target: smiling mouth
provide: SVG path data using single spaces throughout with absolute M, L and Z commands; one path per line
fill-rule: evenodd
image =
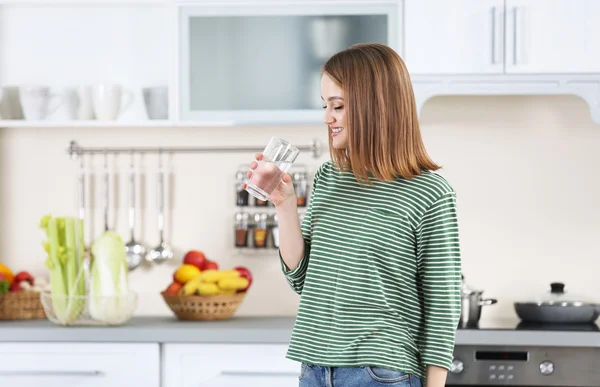
M 331 127 L 331 129 L 333 134 L 337 134 L 344 130 L 344 128 L 342 127 Z

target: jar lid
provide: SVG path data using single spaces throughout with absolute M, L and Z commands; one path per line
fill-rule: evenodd
M 268 214 L 266 213 L 256 213 L 254 216 L 255 223 L 256 222 L 266 222 L 267 218 L 268 218 Z
M 249 216 L 248 217 L 248 213 L 243 212 L 239 212 L 235 214 L 235 217 L 236 221 L 248 220 Z
M 293 180 L 305 180 L 306 178 L 306 172 L 294 172 L 292 176 Z

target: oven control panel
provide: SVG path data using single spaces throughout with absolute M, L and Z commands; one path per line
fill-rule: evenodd
M 446 386 L 485 386 L 490 385 L 525 386 L 596 387 L 600 386 L 600 354 L 600 348 L 529 347 L 491 347 L 457 346 L 447 379 Z

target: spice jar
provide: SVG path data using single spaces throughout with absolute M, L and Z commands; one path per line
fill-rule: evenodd
M 267 225 L 267 221 L 268 215 L 265 213 L 256 213 L 255 216 L 255 227 L 253 232 L 254 240 L 254 247 L 259 248 L 265 248 L 267 244 L 267 236 L 268 232 Z
M 236 205 L 239 206 L 248 206 L 249 198 L 249 192 L 242 188 L 242 184 L 244 183 L 244 172 L 240 171 L 239 170 L 236 176 Z
M 235 213 L 235 243 L 236 247 L 248 247 L 248 213 Z
M 279 235 L 278 218 L 277 214 L 273 214 L 273 225 L 271 231 L 271 232 L 273 247 L 278 248 L 279 248 Z
M 267 207 L 269 202 L 267 201 L 262 200 L 257 198 L 254 198 L 255 202 L 255 206 L 258 207 Z
M 297 207 L 305 207 L 307 203 L 307 186 L 308 184 L 306 174 L 305 172 L 295 172 L 293 175 L 293 184 L 297 198 Z

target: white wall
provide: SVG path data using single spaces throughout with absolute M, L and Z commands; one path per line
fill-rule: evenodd
M 513 317 L 512 301 L 519 299 L 529 299 L 545 291 L 551 281 L 564 281 L 571 292 L 600 300 L 600 250 L 598 242 L 600 234 L 600 181 L 596 167 L 600 162 L 600 126 L 591 123 L 586 103 L 574 97 L 457 97 L 432 99 L 425 107 L 422 118 L 423 133 L 431 156 L 445 167 L 443 173 L 458 191 L 464 272 L 471 285 L 485 289 L 484 295 L 498 298 L 500 303 L 485 310 L 483 320 Z M 26 269 L 39 274 L 45 273 L 43 251 L 40 244 L 44 236 L 36 225 L 43 214 L 75 214 L 74 193 L 76 163 L 69 160 L 65 150 L 70 140 L 75 139 L 85 146 L 197 145 L 208 146 L 231 145 L 255 145 L 260 149 L 270 135 L 279 134 L 298 144 L 308 143 L 315 136 L 326 142 L 325 128 L 318 127 L 181 129 L 0 129 L 0 239 L 1 259 L 17 270 Z M 171 160 L 175 182 L 168 222 L 167 238 L 180 252 L 193 248 L 201 249 L 223 266 L 246 265 L 255 273 L 255 285 L 239 311 L 239 315 L 293 315 L 299 298 L 289 289 L 281 273 L 276 254 L 241 255 L 232 246 L 233 176 L 239 165 L 247 163 L 252 155 L 234 154 L 176 155 Z M 174 266 L 166 266 L 132 272 L 132 287 L 141 295 L 138 314 L 170 314 L 158 293 L 168 285 Z M 154 178 L 156 156 L 147 156 L 143 161 L 143 169 L 147 175 L 140 234 L 151 246 L 157 243 Z M 122 184 L 119 195 L 116 229 L 127 238 L 126 191 Z M 95 185 L 94 236 L 101 232 L 100 182 Z M 325 155 L 317 161 L 305 155 L 298 161 L 313 167 L 329 157 Z M 122 157 L 116 162 L 125 173 L 129 157 Z M 96 172 L 102 167 L 102 157 L 92 159 Z

